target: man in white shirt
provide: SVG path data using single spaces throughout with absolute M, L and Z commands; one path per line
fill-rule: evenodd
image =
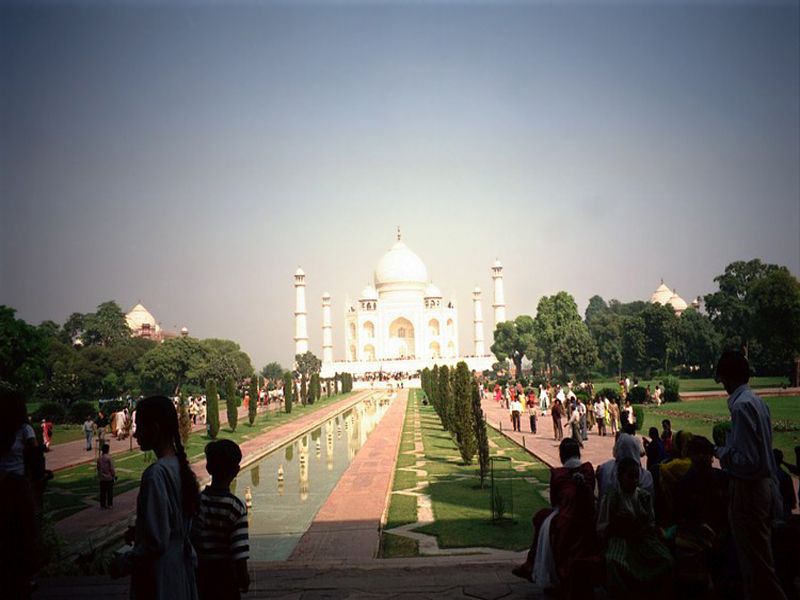
M 521 431 L 520 421 L 520 417 L 522 409 L 521 403 L 519 399 L 519 395 L 515 395 L 513 399 L 510 404 L 510 410 L 513 429 L 515 431 Z

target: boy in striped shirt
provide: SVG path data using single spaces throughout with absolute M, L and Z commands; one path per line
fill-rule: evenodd
M 249 551 L 247 510 L 242 501 L 230 492 L 230 485 L 238 473 L 242 454 L 237 444 L 229 440 L 219 440 L 208 444 L 205 449 L 207 470 L 212 477 L 212 483 L 201 492 L 201 505 L 197 528 L 193 533 L 192 540 L 198 556 L 198 565 L 196 578 L 199 600 L 239 600 L 241 592 L 246 593 L 250 583 L 247 567 Z

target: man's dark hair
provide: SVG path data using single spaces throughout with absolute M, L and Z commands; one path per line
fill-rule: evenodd
M 721 356 L 717 365 L 716 374 L 718 379 L 727 378 L 739 382 L 749 383 L 750 371 L 749 362 L 742 352 L 737 350 L 725 350 Z
M 712 442 L 707 438 L 703 436 L 693 436 L 687 443 L 687 453 L 689 457 L 694 456 L 713 454 L 714 446 Z
M 109 444 L 103 444 L 102 449 L 102 453 L 104 454 L 108 454 L 110 450 L 110 448 Z
M 564 438 L 559 445 L 559 453 L 562 464 L 563 463 L 570 458 L 575 457 L 580 457 L 580 445 L 574 438 Z
M 241 450 L 237 444 L 230 440 L 224 439 L 207 444 L 205 448 L 205 453 L 207 461 L 207 470 L 213 476 L 226 477 L 237 474 L 242 456 Z

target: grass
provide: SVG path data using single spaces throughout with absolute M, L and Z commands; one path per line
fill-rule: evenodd
M 533 535 L 531 515 L 548 504 L 541 492 L 549 483 L 549 470 L 521 448 L 491 428 L 487 429 L 493 454 L 512 458 L 512 479 L 510 483 L 513 491 L 514 523 L 500 526 L 492 523 L 490 481 L 486 480 L 484 488 L 480 488 L 479 468 L 477 464 L 465 465 L 449 433 L 443 430 L 439 419 L 432 407 L 421 405 L 421 390 L 411 390 L 403 435 L 413 432 L 413 412 L 416 407 L 419 413 L 426 466 L 435 522 L 415 530 L 437 537 L 440 548 L 490 547 L 499 549 L 520 550 L 528 548 Z M 387 528 L 414 522 L 416 518 L 416 502 L 414 498 L 395 493 L 392 497 L 387 524 Z M 383 557 L 415 556 L 418 551 L 414 540 L 400 539 L 396 535 L 384 534 L 381 545 Z M 409 481 L 399 470 L 396 475 L 394 489 L 404 489 Z M 397 466 L 414 464 L 416 457 L 400 453 Z
M 715 399 L 665 404 L 659 407 L 645 407 L 645 420 L 642 434 L 650 427 L 661 428 L 661 422 L 665 417 L 670 419 L 673 431 L 685 430 L 712 439 L 712 430 L 715 423 L 730 418 L 726 400 L 722 399 Z M 800 427 L 800 396 L 765 397 L 764 399 L 770 408 L 773 423 L 778 421 L 791 422 Z M 785 456 L 790 457 L 794 455 L 794 447 L 800 444 L 800 429 L 793 431 L 777 431 L 773 433 L 773 446 L 782 450 Z
M 54 479 L 49 482 L 44 498 L 46 515 L 56 522 L 84 509 L 91 506 L 91 499 L 99 499 L 99 486 L 97 479 L 95 462 L 92 462 L 56 472 Z M 259 414 L 252 427 L 248 422 L 246 417 L 239 422 L 235 432 L 224 426 L 220 429 L 217 439 L 230 439 L 239 444 L 285 424 L 351 396 L 354 392 L 323 399 L 310 406 L 294 406 L 292 412 L 288 414 L 281 410 L 272 410 Z M 134 450 L 118 454 L 113 456 L 118 479 L 114 487 L 114 494 L 116 495 L 137 487 L 143 472 L 155 458 L 149 453 L 143 453 L 137 448 L 134 440 Z M 205 445 L 212 440 L 204 431 L 192 433 L 186 446 L 186 452 L 190 463 L 197 462 L 203 458 Z M 220 413 L 224 414 L 224 403 L 221 403 Z M 82 433 L 77 439 L 82 439 Z
M 712 378 L 702 378 L 698 379 L 686 378 L 680 378 L 680 392 L 696 392 L 719 391 L 721 396 L 725 396 L 725 392 L 721 385 Z M 789 385 L 789 379 L 785 377 L 751 377 L 750 384 L 752 388 L 777 388 Z M 594 382 L 595 390 L 599 391 L 601 388 L 610 387 L 617 390 L 619 386 L 618 380 L 609 381 Z M 652 390 L 657 384 L 663 383 L 663 377 L 649 380 L 639 379 L 639 386 L 644 387 L 650 384 Z

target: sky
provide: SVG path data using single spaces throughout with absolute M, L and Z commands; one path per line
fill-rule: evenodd
M 344 359 L 344 300 L 356 300 L 401 226 L 404 242 L 423 259 L 433 283 L 458 303 L 461 352 L 473 353 L 471 289 L 481 286 L 487 333 L 491 330 L 491 266 L 497 257 L 504 265 L 507 316 L 534 315 L 539 298 L 565 290 L 573 295 L 582 314 L 591 295 L 627 302 L 648 299 L 662 279 L 688 302 L 717 289 L 713 280 L 730 262 L 758 258 L 800 272 L 800 22 L 797 2 L 393 2 L 115 2 L 0 2 L 0 301 L 32 324 L 93 310 L 102 302 L 115 299 L 126 312 L 141 301 L 168 332 L 187 327 L 192 335 L 238 341 L 258 368 L 273 360 L 290 367 L 294 352 L 294 270 L 301 265 L 306 274 L 310 350 L 321 356 L 321 295 L 331 293 L 335 359 Z

